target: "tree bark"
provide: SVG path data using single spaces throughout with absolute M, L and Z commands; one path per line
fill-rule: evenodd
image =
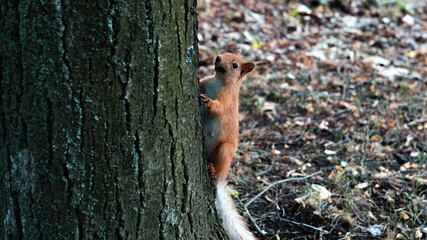
M 0 0 L 1 12 L 1 51 L 0 172 L 0 235 L 8 239 L 225 239 L 214 208 L 212 181 L 204 161 L 198 97 L 197 62 L 197 16 L 194 10 L 196 0 L 165 1 L 115 0 L 81 1 L 59 0 Z

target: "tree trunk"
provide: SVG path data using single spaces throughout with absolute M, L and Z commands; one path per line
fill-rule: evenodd
M 214 207 L 212 183 L 204 160 L 198 98 L 197 64 L 197 17 L 194 8 L 196 0 L 152 1 L 131 0 L 127 1 L 107 0 L 87 1 L 53 0 L 0 0 L 1 12 L 1 52 L 0 171 L 0 238 L 13 239 L 224 239 Z

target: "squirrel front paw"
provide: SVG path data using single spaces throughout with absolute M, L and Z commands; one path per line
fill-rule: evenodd
M 200 101 L 205 104 L 205 106 L 209 107 L 210 105 L 210 103 L 212 100 L 204 94 L 200 94 Z

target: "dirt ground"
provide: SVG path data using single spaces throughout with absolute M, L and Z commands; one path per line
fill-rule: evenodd
M 241 0 L 237 1 L 198 1 L 200 78 L 213 73 L 212 63 L 217 52 L 234 51 L 241 47 L 245 60 L 266 62 L 246 79 L 240 92 L 240 142 L 228 183 L 239 192 L 239 199 L 245 204 L 254 223 L 248 221 L 260 239 L 427 239 L 427 38 L 427 1 L 382 0 L 318 1 Z M 245 212 L 242 204 L 239 209 Z

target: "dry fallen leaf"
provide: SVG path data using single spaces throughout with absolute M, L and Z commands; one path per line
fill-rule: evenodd
M 415 231 L 415 237 L 421 239 L 423 235 L 421 231 L 418 229 Z
M 402 165 L 407 169 L 416 168 L 418 168 L 418 164 L 417 163 L 413 163 L 407 162 Z
M 402 211 L 401 213 L 400 211 L 400 215 L 403 219 L 408 220 L 410 218 L 409 215 Z
M 272 149 L 271 152 L 271 153 L 275 155 L 279 155 L 282 153 L 280 151 L 276 149 Z
M 360 183 L 355 186 L 356 189 L 363 189 L 367 187 L 368 187 L 368 183 L 364 182 L 366 183 Z
M 296 198 L 295 201 L 299 203 L 300 203 L 304 208 L 306 204 L 312 206 L 317 206 L 320 200 L 321 201 L 326 201 L 330 203 L 332 201 L 331 198 L 331 192 L 329 191 L 324 187 L 320 185 L 316 184 L 312 184 L 310 187 L 310 191 L 300 197 Z M 320 215 L 320 212 L 315 213 L 319 215 Z
M 331 150 L 325 149 L 324 153 L 328 155 L 334 155 L 338 152 Z
M 396 110 L 398 108 L 398 104 L 395 102 L 391 102 L 388 107 L 390 110 Z
M 331 200 L 331 195 L 332 195 L 330 191 L 329 191 L 324 187 L 320 185 L 316 184 L 312 184 L 312 190 L 318 192 L 319 194 L 319 198 L 322 200 L 330 202 Z
M 325 120 L 322 120 L 319 126 L 320 129 L 324 130 L 328 129 L 329 122 Z
M 375 224 L 375 225 L 370 226 L 367 228 L 366 229 L 368 232 L 374 236 L 380 236 L 382 232 L 382 231 L 384 228 L 383 226 L 379 224 Z
M 371 197 L 369 193 L 367 192 L 369 191 L 364 191 L 363 195 L 367 198 L 370 198 Z
M 379 142 L 383 139 L 382 136 L 381 136 L 377 134 L 375 135 L 373 135 L 370 139 L 370 140 L 375 142 Z
M 336 165 L 335 168 L 340 171 L 343 171 L 344 169 L 342 166 Z

